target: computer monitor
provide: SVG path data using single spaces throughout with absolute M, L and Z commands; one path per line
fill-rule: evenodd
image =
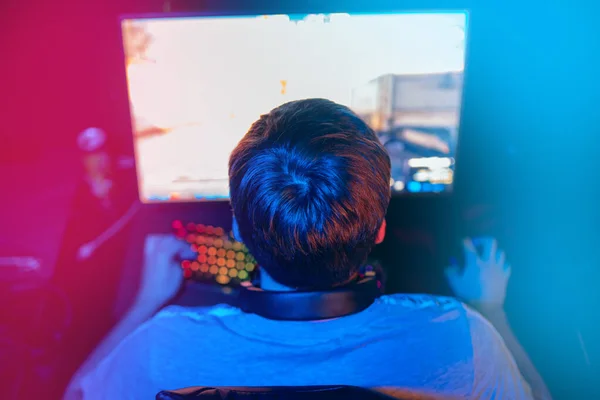
M 306 98 L 326 98 L 350 107 L 374 129 L 389 152 L 392 163 L 392 193 L 441 193 L 452 191 L 462 96 L 467 17 L 465 12 L 410 13 L 213 16 L 151 16 L 121 19 L 140 198 L 145 203 L 218 200 L 228 200 L 228 161 L 230 153 L 251 125 L 259 116 L 288 101 Z

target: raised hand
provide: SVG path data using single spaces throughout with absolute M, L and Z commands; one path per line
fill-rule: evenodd
M 186 242 L 178 240 L 174 235 L 149 235 L 146 239 L 144 250 L 144 265 L 141 284 L 137 299 L 137 304 L 142 307 L 158 308 L 162 306 L 174 297 L 181 287 L 183 280 L 182 270 L 177 259 L 184 259 L 196 257 L 194 253 Z
M 464 239 L 463 246 L 466 263 L 462 269 L 457 265 L 453 265 L 447 268 L 445 272 L 450 286 L 457 297 L 474 306 L 487 308 L 492 307 L 504 307 L 507 285 L 512 270 L 507 263 L 504 251 L 499 250 L 496 239 L 488 237 Z

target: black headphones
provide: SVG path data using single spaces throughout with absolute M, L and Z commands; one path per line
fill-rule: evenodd
M 336 318 L 358 313 L 369 307 L 383 292 L 384 277 L 379 269 L 369 265 L 359 275 L 358 279 L 346 285 L 324 291 L 267 291 L 260 289 L 257 285 L 258 279 L 254 279 L 253 282 L 244 282 L 237 288 L 233 289 L 230 293 L 233 305 L 248 313 L 253 313 L 268 319 L 286 321 L 306 321 Z M 238 227 L 234 217 L 232 230 L 235 238 L 241 242 Z
M 345 286 L 326 291 L 265 291 L 247 282 L 241 285 L 237 292 L 236 306 L 248 313 L 253 313 L 268 319 L 287 321 L 300 321 L 319 320 L 342 317 L 360 312 L 367 308 L 381 295 L 380 284 L 376 276 L 367 276 Z

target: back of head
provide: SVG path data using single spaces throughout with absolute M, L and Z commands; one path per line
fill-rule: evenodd
M 276 282 L 289 287 L 305 289 L 330 288 L 347 282 L 355 276 L 374 245 L 377 233 L 384 220 L 390 197 L 390 158 L 373 130 L 348 108 L 324 99 L 308 99 L 287 103 L 262 116 L 253 125 L 231 154 L 229 169 L 231 202 L 241 238 L 258 262 Z

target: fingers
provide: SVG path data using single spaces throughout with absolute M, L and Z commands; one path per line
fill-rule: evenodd
M 195 258 L 195 253 L 187 242 L 181 240 L 170 234 L 163 235 L 148 235 L 148 241 L 153 244 L 153 250 L 166 256 L 177 257 L 184 259 L 188 259 Z
M 496 239 L 491 237 L 479 237 L 472 240 L 472 241 L 476 247 L 479 247 L 481 251 L 478 258 L 484 262 L 488 262 L 496 259 L 496 253 L 498 248 Z
M 486 247 L 486 251 L 484 255 L 484 260 L 489 261 L 496 260 L 498 248 L 497 241 L 495 238 L 492 238 L 488 240 L 489 246 L 489 252 Z
M 192 248 L 190 244 L 185 241 L 179 240 L 173 235 L 167 235 L 164 239 L 164 247 L 165 251 L 171 253 L 174 257 L 178 257 L 182 259 L 190 259 L 196 257 L 196 252 Z
M 490 266 L 498 266 L 506 270 L 510 268 L 506 264 L 506 255 L 504 251 L 498 248 L 498 244 L 496 239 L 492 237 L 480 237 L 472 239 L 468 238 L 464 240 L 463 244 L 465 255 L 465 262 L 467 266 L 471 265 Z
M 185 259 L 189 259 L 196 258 L 197 256 L 196 252 L 194 251 L 190 245 L 184 242 L 180 242 L 182 245 L 181 249 L 177 252 L 177 254 L 180 258 Z
M 479 257 L 478 256 L 477 250 L 471 238 L 467 238 L 463 240 L 463 248 L 465 259 L 466 266 L 467 265 L 473 265 L 477 263 Z
M 506 258 L 505 252 L 503 251 L 498 251 L 496 255 L 496 264 L 500 266 L 505 266 Z

